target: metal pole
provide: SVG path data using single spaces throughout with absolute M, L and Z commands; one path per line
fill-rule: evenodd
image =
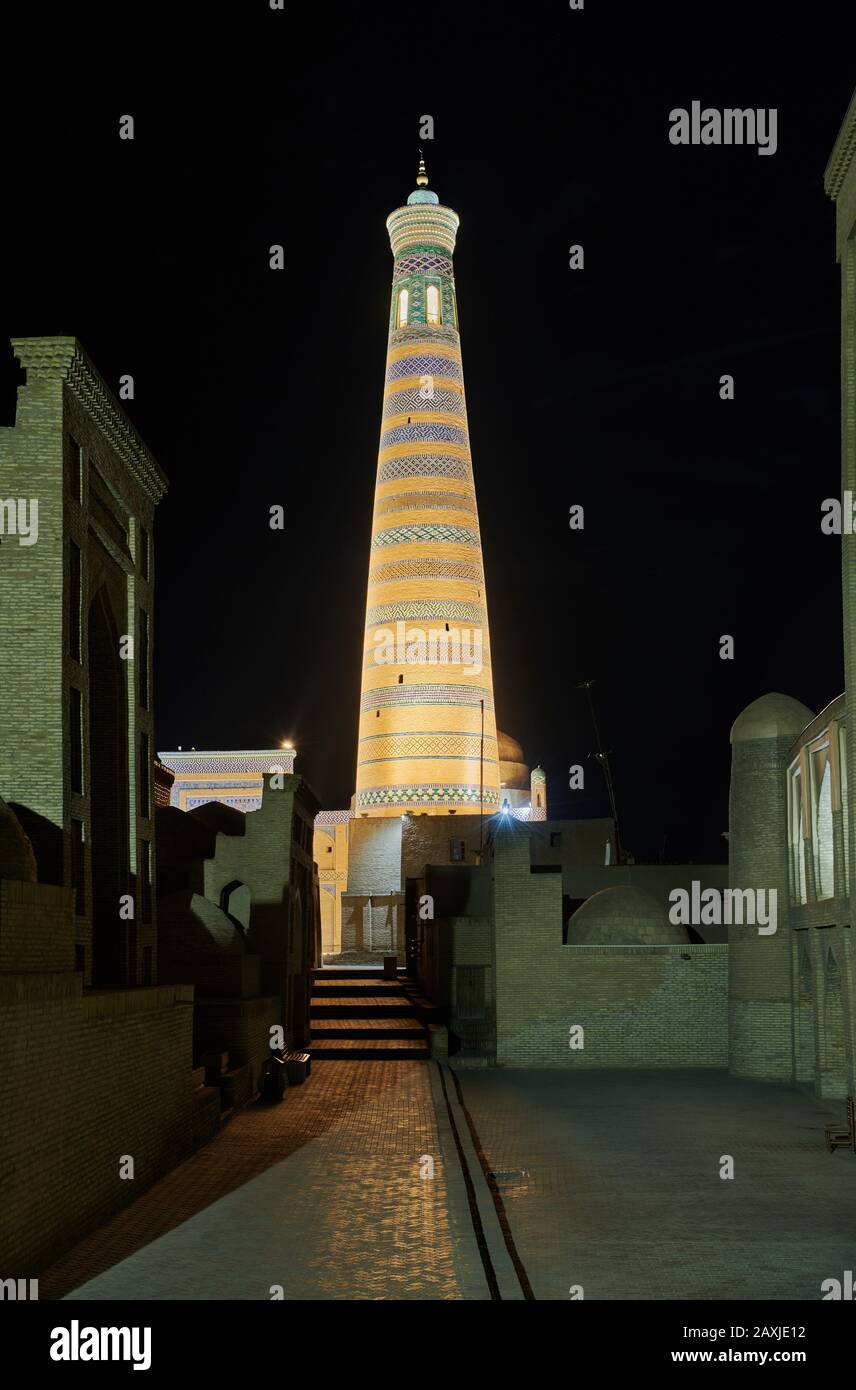
M 481 865 L 483 852 L 483 829 L 484 825 L 483 810 L 483 763 L 484 741 L 484 698 L 480 700 L 481 714 L 480 755 L 480 829 L 479 862 Z
M 594 682 L 588 681 L 582 683 L 577 687 L 586 690 L 598 750 L 597 757 L 603 770 L 608 792 L 615 831 L 617 864 L 621 864 L 621 849 L 618 816 L 610 766 L 607 753 L 603 749 L 596 717 L 591 689 Z

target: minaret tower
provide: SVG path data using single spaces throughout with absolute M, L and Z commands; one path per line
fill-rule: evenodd
M 496 812 L 499 807 L 499 774 L 483 560 L 468 435 L 452 256 L 460 218 L 429 189 L 424 162 L 420 157 L 416 191 L 386 219 L 394 261 L 385 391 L 376 482 L 365 625 L 355 805 L 356 816 Z

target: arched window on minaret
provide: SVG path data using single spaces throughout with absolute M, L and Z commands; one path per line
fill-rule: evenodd
M 426 320 L 429 325 L 440 325 L 440 297 L 439 288 L 435 285 L 429 285 L 427 288 L 426 301 Z
M 407 325 L 408 320 L 409 298 L 409 291 L 405 288 L 400 291 L 398 298 L 397 325 L 400 328 Z

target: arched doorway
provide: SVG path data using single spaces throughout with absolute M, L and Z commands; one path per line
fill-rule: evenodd
M 134 921 L 120 918 L 120 897 L 129 892 L 128 759 L 127 674 L 119 652 L 119 632 L 110 607 L 105 584 L 93 597 L 88 616 L 89 736 L 92 902 L 93 921 L 92 976 L 95 986 L 118 986 L 136 982 L 128 963 L 132 953 Z

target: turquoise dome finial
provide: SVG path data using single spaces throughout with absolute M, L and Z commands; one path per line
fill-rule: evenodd
M 428 189 L 428 178 L 422 153 L 420 148 L 419 166 L 416 181 L 417 187 L 410 195 L 407 201 L 408 205 L 424 203 L 439 204 L 439 199 L 437 195 Z

